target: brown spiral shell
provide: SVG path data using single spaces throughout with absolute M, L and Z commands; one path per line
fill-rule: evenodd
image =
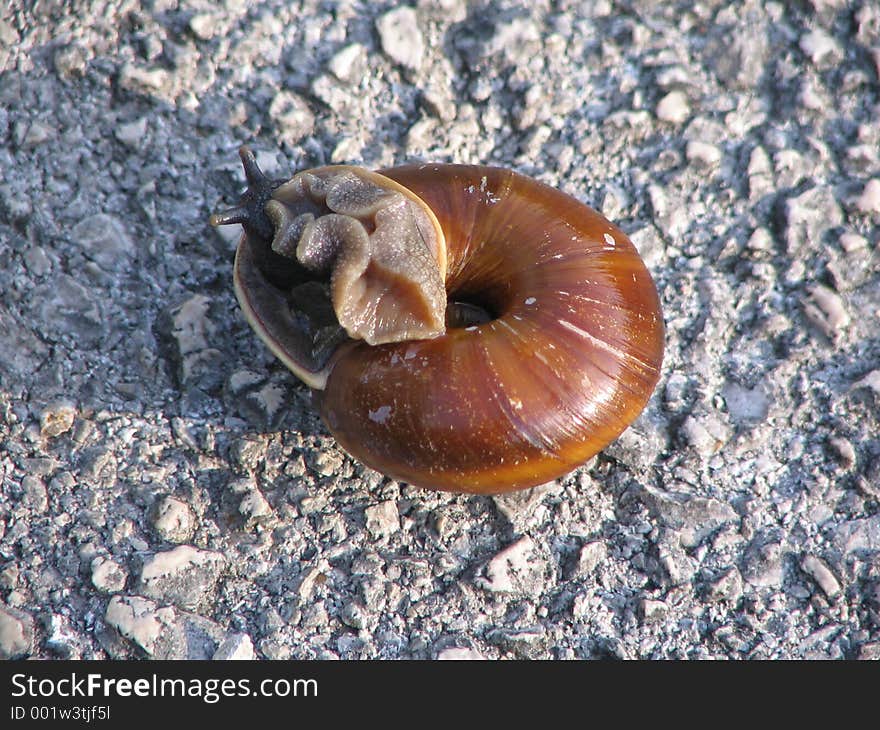
M 283 341 L 288 320 L 275 312 L 285 303 L 252 263 L 257 257 L 253 231 L 242 236 L 236 266 L 239 298 L 253 325 L 273 350 L 313 387 L 322 419 L 343 448 L 365 464 L 396 479 L 424 487 L 463 492 L 495 493 L 537 485 L 568 473 L 613 441 L 641 413 L 658 381 L 663 354 L 664 328 L 656 288 L 643 262 L 626 235 L 597 212 L 562 192 L 505 168 L 423 163 L 378 171 L 429 207 L 445 238 L 445 289 L 448 302 L 476 306 L 487 317 L 455 322 L 436 337 L 373 345 L 350 339 L 337 349 L 323 375 L 313 382 L 289 362 Z
M 435 339 L 376 346 L 358 344 L 338 360 L 320 397 L 322 416 L 341 446 L 374 469 L 403 481 L 452 491 L 497 492 L 537 485 L 569 472 L 609 444 L 640 414 L 658 381 L 662 359 L 664 331 L 657 292 L 646 267 L 628 238 L 598 213 L 564 193 L 509 170 L 489 167 L 439 164 L 398 167 L 381 172 L 414 192 L 434 211 L 447 239 L 446 287 L 449 299 L 486 303 L 496 318 L 479 326 L 451 329 Z

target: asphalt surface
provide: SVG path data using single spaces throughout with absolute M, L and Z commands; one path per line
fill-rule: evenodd
M 880 7 L 874 2 L 418 2 L 410 9 L 374 2 L 113 2 L 20 3 L 15 0 L 0 17 L 0 656 L 47 658 L 821 658 L 880 658 L 880 82 Z M 233 201 L 244 183 L 235 150 L 247 142 L 272 176 L 339 161 L 376 168 L 418 159 L 503 165 L 553 184 L 601 211 L 630 234 L 657 281 L 668 330 L 661 384 L 638 422 L 595 460 L 556 482 L 503 498 L 456 496 L 402 485 L 362 466 L 340 449 L 315 413 L 309 392 L 270 355 L 243 320 L 232 292 L 231 269 L 236 233 L 211 230 L 208 214 Z

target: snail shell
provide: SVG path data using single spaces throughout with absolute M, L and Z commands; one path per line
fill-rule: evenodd
M 627 236 L 597 212 L 560 191 L 504 168 L 429 163 L 389 168 L 376 173 L 341 165 L 301 172 L 289 181 L 270 181 L 261 174 L 249 149 L 240 151 L 250 186 L 237 207 L 212 217 L 212 224 L 243 223 L 245 231 L 238 246 L 235 267 L 236 292 L 246 317 L 269 348 L 314 391 L 323 420 L 342 447 L 365 464 L 396 479 L 426 487 L 460 492 L 495 493 L 537 485 L 568 473 L 614 440 L 643 410 L 660 376 L 664 330 L 657 292 L 649 273 Z

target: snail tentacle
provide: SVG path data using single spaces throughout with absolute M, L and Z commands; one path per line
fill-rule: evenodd
M 283 184 L 283 180 L 273 180 L 267 177 L 259 167 L 254 154 L 248 146 L 242 146 L 239 151 L 248 186 L 237 205 L 212 215 L 208 221 L 214 226 L 233 224 L 241 224 L 249 235 L 263 239 L 271 238 L 274 234 L 274 228 L 265 211 L 265 205 L 276 188 Z

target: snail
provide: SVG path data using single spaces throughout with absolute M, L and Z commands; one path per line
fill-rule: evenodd
M 239 150 L 248 185 L 237 206 L 211 216 L 211 225 L 243 224 L 234 265 L 234 288 L 246 319 L 274 354 L 314 392 L 316 404 L 329 431 L 346 451 L 368 466 L 395 479 L 418 486 L 456 492 L 495 493 L 538 485 L 567 474 L 612 442 L 641 413 L 658 381 L 663 354 L 664 329 L 657 291 L 648 270 L 627 236 L 599 213 L 562 192 L 508 169 L 476 165 L 414 164 L 373 171 L 341 164 L 299 172 L 288 180 L 271 180 L 261 172 L 250 149 Z

